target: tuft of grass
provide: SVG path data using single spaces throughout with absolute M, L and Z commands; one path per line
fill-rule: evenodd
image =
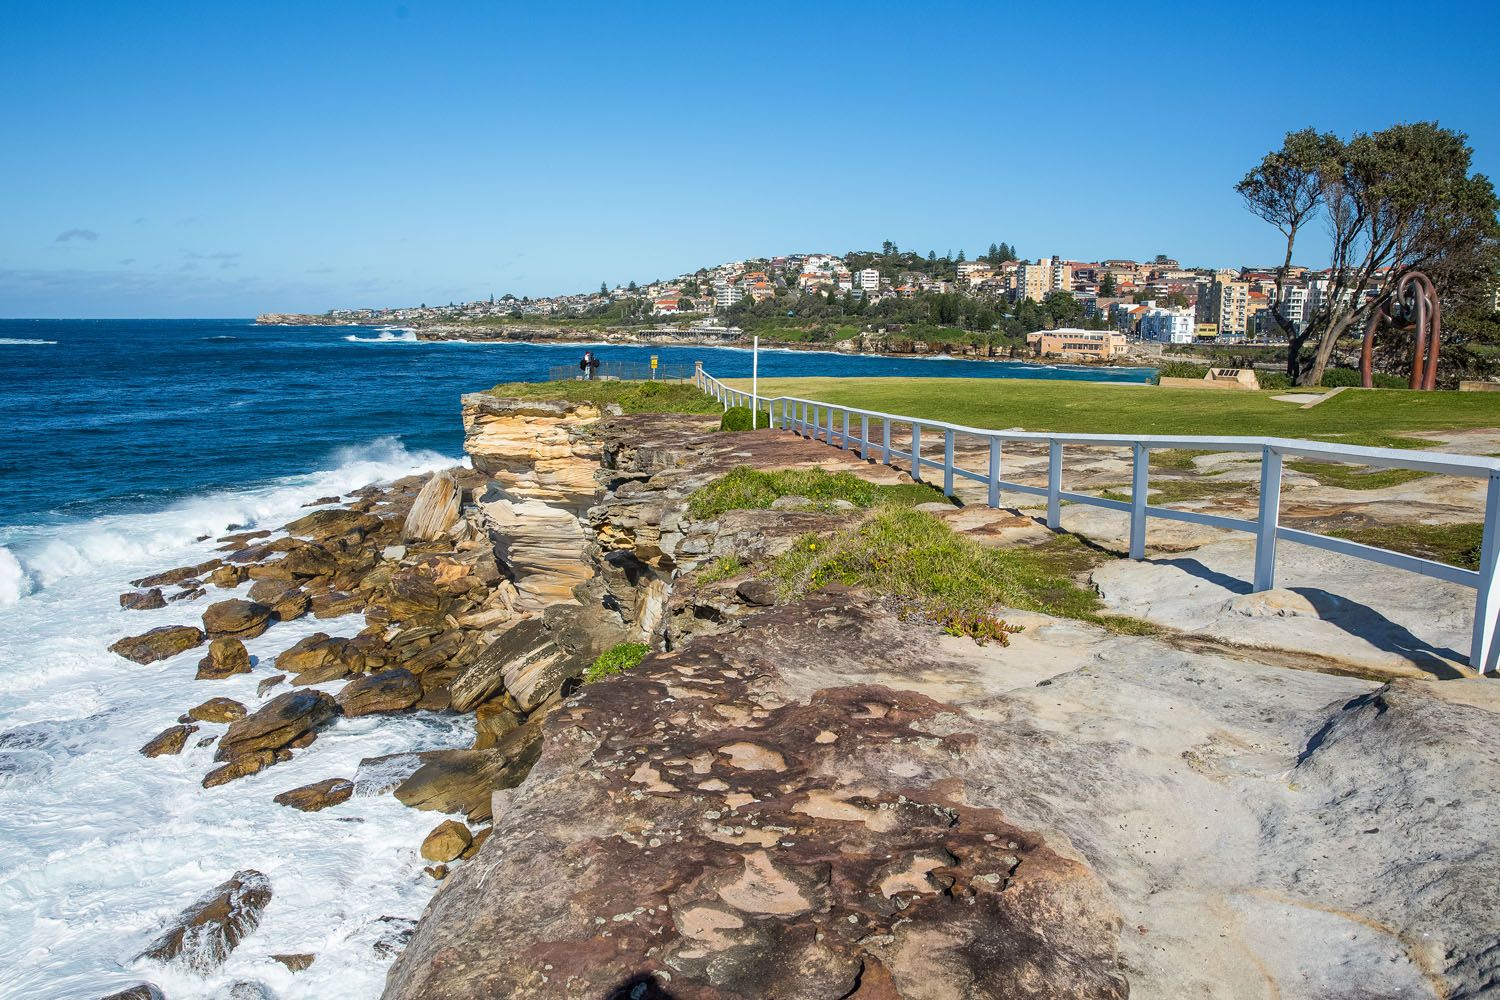
M 893 598 L 902 607 L 937 622 L 977 620 L 1002 605 L 1101 624 L 1116 631 L 1141 634 L 1153 629 L 1148 623 L 1100 612 L 1103 604 L 1095 592 L 1076 583 L 1069 575 L 1104 558 L 1067 535 L 1031 549 L 996 549 L 962 538 L 932 514 L 905 508 L 886 508 L 876 511 L 856 527 L 829 537 L 806 535 L 773 562 L 770 572 L 787 598 L 795 598 L 835 582 Z
M 701 584 L 709 584 L 728 579 L 743 571 L 745 567 L 739 558 L 732 556 L 720 556 L 715 562 L 697 572 L 697 581 Z
M 1310 476 L 1323 485 L 1346 489 L 1363 490 L 1379 489 L 1429 477 L 1432 473 L 1416 470 L 1396 468 L 1372 468 L 1364 466 L 1312 460 L 1286 461 L 1286 467 Z
M 822 469 L 804 469 L 765 471 L 741 467 L 694 491 L 688 502 L 689 511 L 696 520 L 709 520 L 734 509 L 769 509 L 776 500 L 786 496 L 808 497 L 814 508 L 832 509 L 833 500 L 844 500 L 863 510 L 878 506 L 909 506 L 930 502 L 952 503 L 939 489 L 922 483 L 884 485 L 871 483 L 848 472 L 831 473 Z
M 602 653 L 585 671 L 582 679 L 585 684 L 594 682 L 620 674 L 637 666 L 650 651 L 649 646 L 639 643 L 621 643 Z
M 1478 570 L 1484 524 L 1463 522 L 1437 525 L 1409 524 L 1389 526 L 1353 528 L 1330 531 L 1330 535 L 1467 569 Z
M 1176 449 L 1162 449 L 1149 451 L 1149 464 L 1152 468 L 1182 471 L 1194 471 L 1196 467 L 1193 460 L 1198 457 L 1214 453 L 1206 450 Z
M 749 407 L 734 406 L 724 412 L 719 428 L 720 432 L 731 432 L 748 431 L 752 429 L 752 413 Z M 761 428 L 766 427 L 763 419 L 760 423 Z
M 559 399 L 577 403 L 592 403 L 601 407 L 610 403 L 617 404 L 627 413 L 719 413 L 722 405 L 689 383 L 660 381 L 569 381 L 502 383 L 487 391 L 496 397 L 547 400 Z

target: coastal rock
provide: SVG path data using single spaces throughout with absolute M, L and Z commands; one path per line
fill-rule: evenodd
M 262 697 L 268 692 L 286 680 L 286 674 L 275 674 L 261 680 L 257 685 L 256 692 L 258 697 Z
M 754 579 L 740 583 L 736 588 L 735 592 L 738 597 L 747 604 L 758 607 L 773 606 L 777 600 L 777 588 L 772 581 L 764 579 Z
M 123 609 L 132 610 L 152 610 L 165 607 L 167 603 L 160 588 L 152 588 L 148 590 L 123 593 L 119 598 L 120 605 Z
M 468 711 L 503 689 L 510 695 L 521 712 L 529 712 L 559 688 L 566 679 L 580 672 L 584 664 L 557 644 L 543 619 L 533 618 L 518 621 L 498 637 L 471 663 L 460 672 L 449 689 L 455 711 Z
M 241 940 L 255 930 L 272 896 L 270 880 L 258 871 L 247 869 L 235 873 L 233 877 L 202 897 L 184 912 L 138 957 L 180 965 L 199 974 L 209 974 L 221 966 Z
M 165 755 L 176 755 L 184 748 L 187 738 L 199 729 L 197 725 L 179 724 L 167 728 L 141 748 L 140 754 L 152 758 Z
M 342 678 L 350 672 L 345 656 L 345 650 L 350 640 L 318 632 L 305 637 L 278 655 L 275 662 L 278 670 L 297 675 L 299 683 L 315 683 Z
M 207 773 L 200 783 L 206 789 L 220 786 L 234 780 L 255 774 L 280 761 L 291 758 L 290 752 L 285 750 L 261 750 L 237 754 L 227 762 Z
M 190 586 L 168 597 L 169 602 L 193 601 L 206 595 L 206 589 L 200 586 Z
M 340 617 L 361 610 L 364 603 L 363 598 L 359 595 L 330 590 L 312 595 L 310 605 L 314 617 L 321 619 Z
M 403 525 L 401 537 L 404 542 L 442 540 L 458 520 L 460 509 L 461 494 L 452 472 L 444 471 L 432 476 L 417 496 Z
M 195 566 L 180 567 L 131 581 L 131 585 L 140 588 L 150 588 L 181 583 L 188 580 L 201 577 L 222 565 L 222 560 L 213 559 Z
M 349 717 L 404 710 L 417 703 L 423 695 L 422 684 L 414 674 L 403 668 L 394 668 L 377 673 L 361 676 L 348 683 L 337 693 L 336 700 L 343 714 Z
M 279 564 L 294 577 L 314 577 L 328 575 L 338 571 L 338 561 L 323 547 L 311 544 L 303 544 L 285 554 Z
M 244 566 L 227 564 L 214 569 L 208 578 L 210 583 L 221 589 L 233 589 L 241 585 L 248 577 L 248 571 Z
M 251 664 L 248 652 L 241 639 L 230 637 L 219 637 L 210 642 L 208 653 L 199 661 L 196 679 L 221 679 L 251 671 Z
M 366 533 L 379 529 L 382 523 L 380 517 L 350 509 L 336 508 L 312 512 L 285 525 L 288 534 L 319 541 L 355 532 Z
M 274 797 L 273 802 L 306 812 L 317 811 L 340 804 L 352 796 L 354 789 L 353 782 L 340 778 L 332 778 L 283 792 Z
M 245 639 L 257 637 L 265 632 L 271 624 L 272 612 L 270 608 L 254 602 L 240 599 L 230 599 L 210 605 L 203 614 L 204 629 L 211 638 L 226 637 Z
M 497 745 L 499 740 L 518 727 L 522 723 L 519 714 L 505 705 L 500 699 L 493 699 L 478 706 L 474 711 L 476 736 L 472 749 L 488 749 Z
M 275 697 L 255 712 L 232 723 L 220 741 L 216 759 L 229 760 L 245 754 L 282 748 L 324 724 L 337 713 L 337 706 L 333 698 L 319 690 L 289 691 Z
M 451 813 L 463 812 L 471 821 L 488 820 L 491 814 L 491 799 L 493 790 L 514 787 L 522 781 L 541 751 L 540 724 L 529 723 L 508 734 L 494 749 L 434 751 L 420 754 L 421 765 L 394 789 L 395 798 L 414 808 Z
M 473 838 L 467 826 L 455 820 L 447 820 L 432 830 L 424 839 L 419 852 L 423 858 L 438 863 L 446 863 L 458 859 L 470 845 Z
M 120 639 L 109 647 L 110 651 L 138 663 L 146 664 L 166 659 L 203 643 L 205 636 L 203 631 L 192 626 L 173 625 L 156 628 L 140 635 Z
M 247 713 L 245 706 L 239 702 L 225 697 L 214 697 L 189 710 L 187 715 L 196 721 L 214 723 L 228 723 L 245 717 Z
M 292 973 L 303 971 L 311 966 L 316 959 L 316 955 L 311 953 L 270 954 L 271 959 L 286 967 Z
M 166 995 L 161 989 L 154 984 L 148 983 L 142 983 L 108 995 L 98 1000 L 167 1000 Z

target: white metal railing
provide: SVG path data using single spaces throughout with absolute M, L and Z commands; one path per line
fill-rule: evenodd
M 1477 592 L 1469 664 L 1485 673 L 1500 668 L 1500 644 L 1496 640 L 1500 601 L 1500 525 L 1500 459 L 1444 453 L 1376 448 L 1283 438 L 1054 433 L 991 430 L 878 412 L 801 398 L 753 396 L 705 373 L 699 364 L 693 383 L 728 408 L 741 405 L 766 414 L 768 427 L 791 431 L 848 451 L 854 444 L 863 459 L 875 453 L 884 465 L 897 458 L 909 462 L 912 478 L 923 482 L 925 468 L 941 469 L 943 493 L 953 496 L 955 478 L 986 484 L 988 506 L 999 507 L 1001 491 L 1046 497 L 1046 526 L 1060 531 L 1062 501 L 1130 513 L 1129 558 L 1143 559 L 1148 518 L 1160 518 L 1255 534 L 1254 591 L 1274 588 L 1277 541 L 1295 542 L 1474 588 Z M 1278 524 L 1283 460 L 1288 455 L 1486 479 L 1487 487 L 1479 570 L 1472 570 Z M 1260 501 L 1256 520 L 1148 504 L 1149 453 L 1152 448 L 1250 452 L 1260 454 Z M 1064 490 L 1061 483 L 1066 445 L 1130 447 L 1133 451 L 1131 500 L 1126 502 Z M 1003 480 L 1002 447 L 1007 442 L 1046 443 L 1049 451 L 1046 488 Z M 954 460 L 955 438 L 964 436 L 988 441 L 987 469 L 982 473 L 959 467 Z M 892 449 L 892 425 L 909 427 L 910 443 L 906 451 Z M 942 459 L 923 454 L 924 431 L 941 437 Z M 880 423 L 878 443 L 870 438 L 872 423 Z

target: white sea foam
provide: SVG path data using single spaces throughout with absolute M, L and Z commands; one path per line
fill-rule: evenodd
M 211 557 L 214 542 L 194 540 L 238 524 L 274 527 L 304 512 L 303 502 L 455 462 L 437 453 L 406 450 L 397 439 L 382 439 L 330 455 L 327 469 L 238 491 L 210 494 L 152 513 L 104 517 L 84 524 L 0 529 L 0 844 L 0 997 L 56 998 L 101 996 L 143 979 L 157 982 L 173 999 L 221 997 L 234 980 L 259 981 L 278 998 L 365 998 L 379 995 L 388 961 L 371 950 L 386 917 L 417 918 L 434 888 L 416 851 L 435 818 L 382 795 L 355 798 L 334 809 L 308 815 L 270 801 L 280 791 L 330 777 L 355 778 L 362 757 L 470 744 L 473 729 L 468 719 L 430 715 L 339 720 L 292 760 L 217 789 L 200 788 L 215 750 L 195 743 L 224 727 L 205 724 L 180 756 L 146 759 L 137 749 L 189 707 L 219 694 L 253 707 L 276 653 L 316 630 L 352 636 L 363 619 L 283 622 L 247 644 L 258 665 L 252 673 L 210 683 L 192 680 L 202 647 L 150 666 L 135 665 L 106 651 L 110 641 L 162 625 L 196 623 L 206 604 L 249 588 L 144 612 L 120 610 L 117 597 L 133 577 Z M 211 977 L 132 960 L 170 917 L 242 867 L 268 875 L 275 894 L 260 926 Z M 294 976 L 268 956 L 285 952 L 314 952 L 316 963 Z
M 375 337 L 365 337 L 354 334 L 346 335 L 343 340 L 356 343 L 418 343 L 419 341 L 414 331 L 409 329 L 390 328 L 380 330 Z
M 37 345 L 56 345 L 57 341 L 52 340 L 28 338 L 0 338 L 0 346 Z

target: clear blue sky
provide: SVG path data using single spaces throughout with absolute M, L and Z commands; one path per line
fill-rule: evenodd
M 1310 125 L 1343 133 L 1425 118 L 1468 132 L 1482 172 L 1500 172 L 1500 3 L 1434 4 L 1423 14 L 1385 2 L 1131 7 L 1117 4 L 659 4 L 109 2 L 0 1 L 0 316 L 248 316 L 260 311 L 444 302 L 501 293 L 544 295 L 666 275 L 724 260 L 803 249 L 842 252 L 893 240 L 903 247 L 975 252 L 1003 239 L 1025 254 L 1095 258 L 1166 253 L 1196 264 L 1227 266 L 1273 258 L 1276 234 L 1243 210 L 1231 185 L 1288 130 Z M 1426 22 L 1430 50 L 1402 48 Z

